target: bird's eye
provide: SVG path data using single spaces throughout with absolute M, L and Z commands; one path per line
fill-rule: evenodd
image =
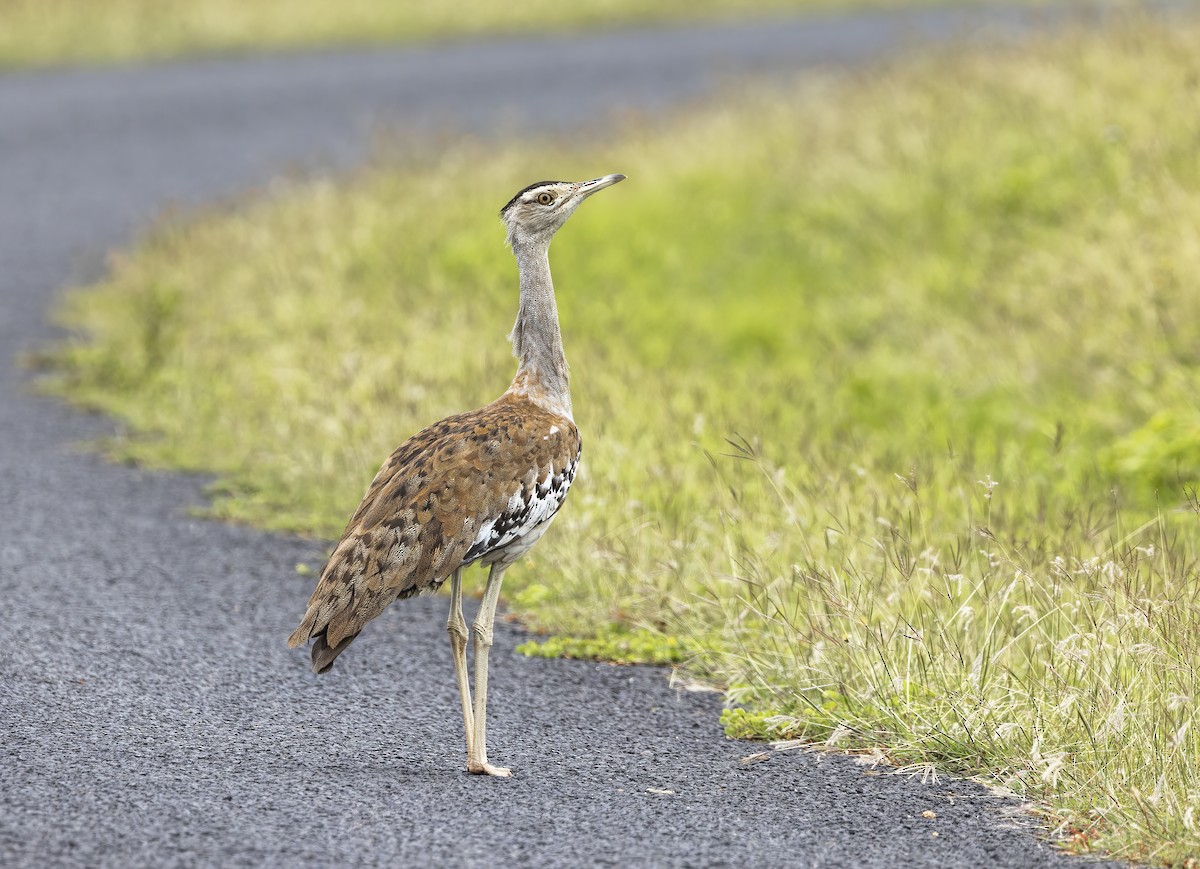
M 551 205 L 554 201 L 554 197 L 548 192 L 542 192 L 536 197 L 536 201 L 543 206 Z

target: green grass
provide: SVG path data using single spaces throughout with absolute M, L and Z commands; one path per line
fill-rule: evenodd
M 532 33 L 740 17 L 747 13 L 774 14 L 811 10 L 912 5 L 914 0 L 660 0 L 652 4 L 630 0 L 526 0 L 516 3 L 493 0 L 460 0 L 454 3 L 431 3 L 418 0 L 131 0 L 0 0 L 0 68 L 68 63 L 105 63 L 195 55 L 353 45 L 374 45 L 497 34 Z M 929 5 L 954 0 L 915 0 Z
M 594 636 L 582 637 L 553 636 L 545 639 L 528 641 L 518 646 L 517 651 L 531 657 L 590 659 L 619 663 L 679 664 L 687 659 L 689 651 L 678 638 L 647 630 L 628 630 L 620 625 L 611 625 Z
M 630 181 L 589 201 L 556 241 L 552 252 L 586 462 L 554 531 L 506 582 L 507 603 L 533 627 L 574 639 L 550 650 L 601 655 L 615 643 L 649 658 L 682 657 L 690 675 L 729 688 L 731 733 L 810 739 L 981 777 L 1043 802 L 1077 844 L 1177 866 L 1200 851 L 1200 731 L 1195 720 L 1200 628 L 1200 407 L 1200 27 L 1129 26 L 1121 34 L 1064 37 L 1027 48 L 907 64 L 876 74 L 749 94 L 607 144 L 451 149 L 423 165 L 382 165 L 344 182 L 300 181 L 236 208 L 165 226 L 113 263 L 111 280 L 71 298 L 63 318 L 83 336 L 58 351 L 54 390 L 126 420 L 133 434 L 107 445 L 112 454 L 152 465 L 217 471 L 216 516 L 276 528 L 335 536 L 384 455 L 423 423 L 494 398 L 515 367 L 504 338 L 516 310 L 515 269 L 494 213 L 514 190 L 532 179 L 626 172 Z

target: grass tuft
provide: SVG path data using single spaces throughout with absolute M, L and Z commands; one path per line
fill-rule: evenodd
M 1194 399 L 1200 392 L 1200 28 L 1180 24 L 1056 39 L 1025 48 L 914 62 L 877 74 L 753 93 L 606 145 L 451 149 L 430 167 L 380 167 L 346 183 L 302 182 L 234 212 L 166 226 L 114 265 L 109 281 L 71 298 L 63 317 L 82 336 L 59 350 L 53 390 L 126 419 L 137 434 L 108 445 L 114 455 L 152 465 L 216 470 L 215 516 L 332 537 L 394 444 L 433 419 L 489 401 L 506 386 L 514 365 L 504 341 L 515 307 L 515 269 L 493 214 L 528 179 L 626 172 L 630 181 L 586 204 L 552 250 L 585 460 L 566 509 L 535 554 L 508 575 L 509 602 L 536 628 L 560 635 L 541 652 L 683 660 L 691 675 L 729 689 L 725 726 L 733 735 L 802 737 L 977 776 L 1048 804 L 1075 846 L 1178 866 L 1200 852 L 1200 731 L 1196 721 L 1200 623 L 1200 445 Z

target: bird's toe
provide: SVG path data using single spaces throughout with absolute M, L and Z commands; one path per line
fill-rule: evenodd
M 508 768 L 494 766 L 485 762 L 474 762 L 468 764 L 468 771 L 473 774 L 505 778 L 511 777 L 511 770 Z

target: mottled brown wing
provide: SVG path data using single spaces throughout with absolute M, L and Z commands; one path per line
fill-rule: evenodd
M 308 603 L 307 612 L 288 642 L 293 647 L 316 637 L 313 653 L 314 669 L 321 673 L 364 626 L 394 600 L 436 588 L 458 567 L 481 556 L 494 528 L 512 526 L 505 518 L 521 502 L 522 492 L 537 493 L 539 484 L 570 467 L 572 477 L 581 445 L 574 423 L 525 399 L 509 394 L 479 410 L 447 418 L 419 432 L 395 450 L 377 474 L 334 551 Z

